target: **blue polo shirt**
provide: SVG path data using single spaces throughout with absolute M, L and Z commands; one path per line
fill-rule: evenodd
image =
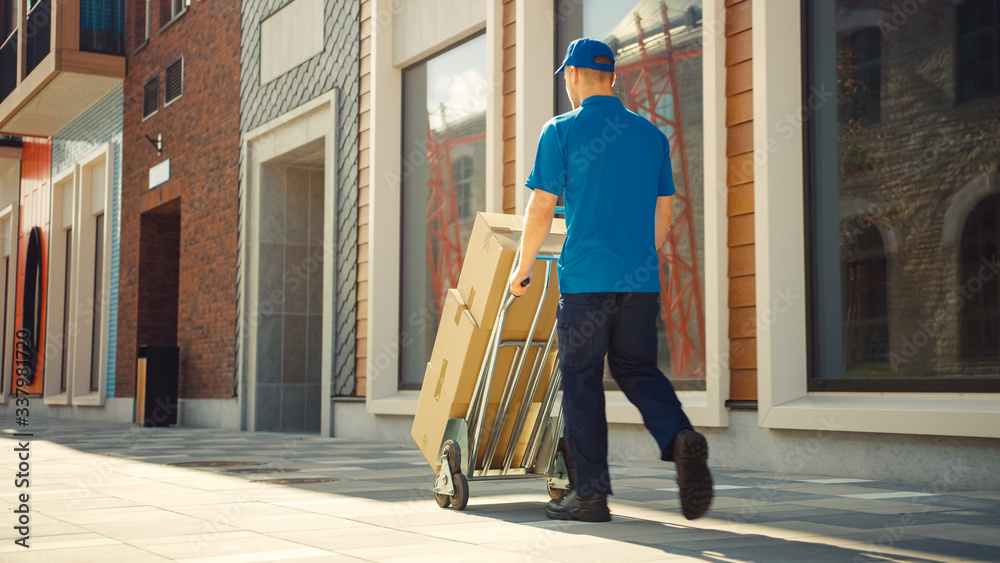
M 620 292 L 654 293 L 660 291 L 657 255 L 655 247 L 655 214 L 657 197 L 673 195 L 674 191 L 668 138 L 656 127 L 642 116 L 627 110 L 615 96 L 590 96 L 577 109 L 551 118 L 542 129 L 533 168 L 525 184 L 530 188 L 542 190 L 564 198 L 568 233 L 558 264 L 559 284 L 561 293 Z

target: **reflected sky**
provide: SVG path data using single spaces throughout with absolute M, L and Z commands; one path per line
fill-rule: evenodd
M 434 129 L 440 129 L 442 125 L 441 107 L 443 104 L 445 119 L 451 124 L 475 114 L 485 112 L 489 89 L 486 66 L 486 36 L 482 35 L 427 62 L 427 108 L 429 115 L 430 126 Z

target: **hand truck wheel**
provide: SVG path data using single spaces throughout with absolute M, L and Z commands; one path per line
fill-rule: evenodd
M 469 498 L 469 490 L 467 478 L 462 473 L 457 473 L 453 474 L 453 480 L 454 494 L 449 497 L 451 505 L 457 510 L 464 510 L 467 506 Z
M 442 453 L 447 456 L 449 464 L 449 468 L 452 474 L 461 473 L 461 450 L 458 444 L 452 440 L 447 440 L 443 446 Z
M 451 504 L 450 500 L 450 496 L 445 494 L 434 493 L 436 504 L 441 508 L 447 508 Z
M 551 483 L 547 483 L 547 489 L 550 499 L 557 500 L 562 500 L 568 495 L 569 491 L 568 489 L 561 489 L 552 487 Z

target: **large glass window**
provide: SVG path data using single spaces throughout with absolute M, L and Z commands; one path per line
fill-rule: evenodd
M 807 190 L 810 279 L 810 391 L 1000 391 L 1000 318 L 997 286 L 997 204 L 995 170 L 1000 141 L 996 119 L 986 117 L 971 100 L 995 95 L 997 0 L 922 3 L 902 21 L 889 0 L 807 0 L 804 34 L 807 70 L 803 98 L 808 177 Z
M 616 52 L 616 77 L 614 93 L 627 108 L 647 118 L 669 137 L 676 192 L 674 198 L 674 223 L 668 242 L 668 257 L 661 257 L 660 273 L 663 313 L 659 321 L 659 364 L 678 390 L 705 390 L 704 277 L 704 228 L 702 49 L 702 2 L 698 0 L 556 0 L 556 61 L 561 62 L 568 44 L 581 36 L 602 39 Z M 556 110 L 561 113 L 571 109 L 561 72 L 556 78 Z M 606 378 L 606 387 L 614 388 L 613 380 Z
M 485 150 L 486 108 L 488 91 L 485 36 L 479 36 L 407 69 L 403 73 L 402 230 L 401 248 L 400 387 L 419 388 L 432 347 L 447 289 L 456 287 L 462 262 L 477 212 L 485 210 Z

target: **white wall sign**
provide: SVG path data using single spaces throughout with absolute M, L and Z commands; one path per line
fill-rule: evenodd
M 159 185 L 164 183 L 170 179 L 170 161 L 168 158 L 167 160 L 150 168 L 149 173 L 149 189 L 152 189 Z

